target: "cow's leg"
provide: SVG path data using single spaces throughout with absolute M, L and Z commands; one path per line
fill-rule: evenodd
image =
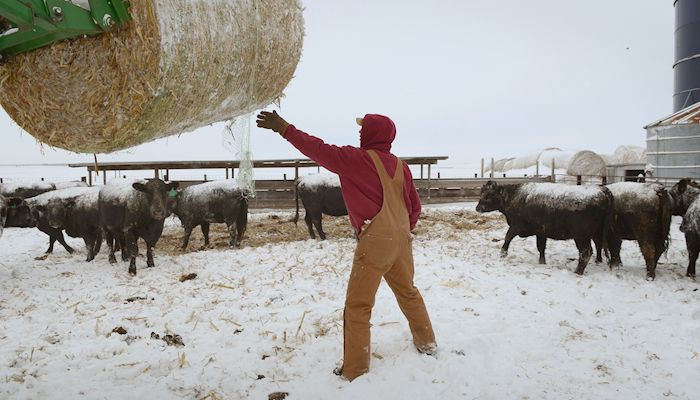
M 49 246 L 45 252 L 46 255 L 51 254 L 53 253 L 54 245 L 56 241 L 55 237 L 49 236 Z
M 127 240 L 126 234 L 121 232 L 117 234 L 117 240 L 121 250 L 121 255 L 122 261 L 126 262 L 131 260 L 130 251 L 133 249 L 128 245 Z M 137 243 L 138 237 L 136 237 L 135 246 L 135 252 L 134 257 L 138 257 L 138 247 Z
M 621 253 L 622 240 L 618 237 L 613 234 L 608 237 L 608 244 L 610 255 L 610 270 L 614 267 L 619 267 L 623 265 L 621 260 L 620 251 Z
M 321 240 L 326 240 L 327 236 L 323 230 L 322 223 L 322 215 L 320 215 L 316 218 L 313 218 L 312 221 L 318 233 Z
M 595 247 L 596 253 L 595 264 L 599 264 L 603 262 L 602 255 L 603 246 L 602 242 L 602 238 L 598 237 L 594 237 L 593 240 Z
M 230 237 L 229 242 L 229 246 L 230 248 L 234 248 L 237 246 L 238 242 L 238 230 L 237 223 L 234 221 L 235 222 L 227 223 L 227 225 Z
M 517 235 L 516 231 L 511 227 L 509 227 L 508 231 L 507 231 L 504 243 L 501 249 L 501 257 L 504 258 L 508 255 L 509 247 L 512 241 Z
M 135 231 L 131 228 L 125 235 L 126 246 L 128 249 L 127 253 L 130 255 L 130 263 L 128 271 L 130 275 L 136 275 L 136 258 L 138 254 L 138 250 L 137 243 L 138 238 Z M 123 247 L 122 254 L 124 254 L 124 249 Z
M 646 275 L 647 280 L 651 281 L 655 279 L 656 259 L 656 249 L 654 243 L 651 241 L 642 240 L 638 240 L 638 243 L 645 262 L 647 272 Z
M 103 233 L 101 229 L 97 228 L 94 231 L 95 242 L 94 242 L 92 251 L 93 255 L 93 259 L 98 254 L 99 254 L 102 244 L 103 238 Z
M 86 261 L 87 262 L 91 262 L 94 258 L 93 251 L 94 247 L 94 243 L 95 239 L 92 235 L 92 234 L 87 233 L 83 235 L 83 240 L 85 244 L 87 254 Z
M 537 248 L 539 252 L 539 264 L 546 264 L 546 260 L 545 255 L 547 239 L 546 236 L 541 235 L 537 235 Z
M 311 216 L 311 215 L 307 212 L 305 216 L 305 223 L 306 223 L 310 238 L 315 240 L 316 236 L 314 232 L 313 227 Z
M 156 243 L 154 242 L 150 242 L 150 241 L 146 243 L 147 245 L 147 268 L 151 268 L 155 266 L 154 259 L 154 250 Z
M 579 275 L 583 275 L 584 271 L 592 256 L 593 251 L 591 245 L 591 238 L 583 239 L 579 238 L 575 240 L 576 246 L 579 251 L 579 256 L 578 265 L 575 273 Z
M 117 262 L 115 255 L 115 237 L 114 233 L 110 231 L 106 231 L 105 238 L 109 250 L 109 254 L 108 258 L 110 263 L 113 264 Z
M 66 243 L 65 238 L 62 231 L 59 230 L 54 228 L 50 228 L 54 231 L 53 234 L 55 235 L 56 239 L 64 248 L 69 254 L 73 254 L 75 250 Z
M 187 248 L 189 243 L 190 237 L 192 233 L 193 229 L 193 227 L 189 225 L 184 225 L 184 234 L 183 241 L 181 247 L 181 251 L 186 251 Z
M 696 264 L 700 250 L 700 236 L 694 233 L 688 232 L 685 235 L 689 261 L 686 276 L 695 278 L 696 273 Z
M 203 222 L 201 225 L 201 230 L 204 237 L 204 244 L 207 248 L 210 244 L 210 239 L 209 235 L 210 231 L 210 223 L 208 222 Z

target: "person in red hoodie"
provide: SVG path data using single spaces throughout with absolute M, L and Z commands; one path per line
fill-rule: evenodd
M 377 290 L 383 277 L 393 291 L 401 309 L 408 321 L 415 345 L 418 351 L 425 354 L 434 354 L 437 349 L 434 333 L 422 296 L 414 284 L 414 267 L 412 251 L 412 232 L 416 225 L 421 211 L 421 203 L 408 165 L 390 152 L 396 133 L 394 122 L 386 116 L 370 114 L 356 120 L 360 126 L 360 147 L 328 145 L 318 138 L 303 132 L 287 122 L 275 112 L 262 111 L 257 118 L 257 127 L 274 130 L 280 134 L 303 154 L 340 177 L 342 193 L 358 242 L 349 279 L 344 310 L 344 351 L 343 366 L 333 371 L 351 381 L 368 371 L 370 364 L 370 320 Z

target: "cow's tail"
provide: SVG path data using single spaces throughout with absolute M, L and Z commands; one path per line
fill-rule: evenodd
M 608 236 L 612 230 L 614 226 L 614 219 L 615 207 L 614 198 L 612 193 L 608 187 L 602 186 L 602 190 L 606 197 L 606 206 L 607 206 L 602 228 L 601 240 L 606 259 L 609 264 L 611 260 L 608 242 Z
M 295 224 L 296 226 L 298 223 L 300 211 L 299 202 L 299 181 L 295 182 L 295 199 L 296 211 L 295 216 L 292 220 Z
M 242 195 L 240 201 L 241 203 L 236 223 L 238 238 L 239 241 L 242 240 L 244 234 L 247 228 L 248 221 L 248 217 L 249 199 L 247 195 Z
M 667 252 L 671 242 L 670 229 L 670 222 L 672 214 L 672 210 L 673 206 L 671 197 L 666 189 L 662 187 L 657 190 L 657 195 L 659 198 L 659 213 L 658 211 L 659 219 L 658 224 L 661 230 L 661 240 L 663 244 L 663 252 L 662 254 Z

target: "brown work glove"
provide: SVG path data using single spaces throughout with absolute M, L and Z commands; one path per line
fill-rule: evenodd
M 273 111 L 272 113 L 265 111 L 261 111 L 257 118 L 256 123 L 259 128 L 269 129 L 283 135 L 289 125 L 283 118 L 278 115 L 276 111 Z

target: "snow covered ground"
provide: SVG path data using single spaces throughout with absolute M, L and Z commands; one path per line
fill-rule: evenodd
M 57 244 L 55 254 L 42 261 L 35 260 L 46 248 L 47 238 L 37 230 L 8 229 L 0 241 L 0 399 L 56 399 L 266 399 L 274 392 L 288 393 L 288 399 L 694 399 L 700 392 L 700 284 L 684 277 L 686 256 L 678 222 L 674 219 L 672 248 L 659 266 L 656 282 L 646 282 L 642 258 L 633 243 L 624 243 L 622 256 L 626 266 L 612 272 L 605 266 L 590 264 L 583 278 L 573 274 L 577 253 L 573 242 L 549 242 L 548 265 L 538 266 L 535 239 L 516 239 L 506 260 L 498 257 L 506 225 L 498 215 L 486 216 L 473 213 L 474 203 L 430 208 L 415 242 L 416 283 L 426 299 L 441 350 L 436 358 L 420 355 L 413 349 L 407 325 L 386 285 L 381 286 L 373 315 L 373 359 L 370 373 L 349 384 L 330 373 L 342 354 L 341 311 L 355 240 L 331 227 L 345 225 L 344 219 L 325 219 L 331 239 L 325 242 L 305 240 L 283 241 L 233 250 L 218 248 L 181 254 L 163 250 L 156 252 L 156 268 L 145 269 L 145 260 L 139 257 L 137 277 L 129 277 L 126 264 L 109 265 L 104 249 L 93 263 L 83 263 L 84 247 L 79 240 L 68 240 L 80 251 L 71 257 Z M 257 229 L 273 232 L 269 214 L 254 214 L 248 229 L 252 243 Z M 185 346 L 169 345 L 161 337 L 178 334 Z M 176 237 L 180 228 L 170 221 L 165 234 Z M 196 279 L 180 282 L 182 275 L 197 273 Z M 291 228 L 303 239 L 304 224 Z M 111 333 L 120 326 L 127 334 Z

